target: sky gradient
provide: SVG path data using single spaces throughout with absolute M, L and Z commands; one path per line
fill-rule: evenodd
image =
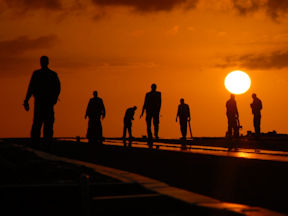
M 236 96 L 241 124 L 243 125 L 243 135 L 248 130 L 253 130 L 253 118 L 250 107 L 252 100 L 251 95 L 254 91 L 263 102 L 262 119 L 262 132 L 275 130 L 279 133 L 288 133 L 287 97 L 288 83 L 288 0 L 130 0 L 88 0 L 84 1 L 52 0 L 0 0 L 0 40 L 1 112 L 0 137 L 29 137 L 34 112 L 26 113 L 22 105 L 33 70 L 40 69 L 39 57 L 46 54 L 50 59 L 50 68 L 58 73 L 62 86 L 59 103 L 55 106 L 55 136 L 86 136 L 87 122 L 84 118 L 86 107 L 93 91 L 97 90 L 99 95 L 103 100 L 108 114 L 103 122 L 103 135 L 107 137 L 122 136 L 124 114 L 127 107 L 138 106 L 133 124 L 133 135 L 137 137 L 146 134 L 145 118 L 139 119 L 146 92 L 150 91 L 151 84 L 155 82 L 162 93 L 162 103 L 159 136 L 163 138 L 177 138 L 181 136 L 179 125 L 175 122 L 177 107 L 182 96 L 189 105 L 191 112 L 191 125 L 194 136 L 224 136 L 227 129 L 227 122 L 225 104 L 230 95 L 224 86 L 224 77 L 233 70 L 241 70 L 248 73 L 252 81 L 250 90 L 245 94 Z M 34 100 L 30 100 L 31 107 Z

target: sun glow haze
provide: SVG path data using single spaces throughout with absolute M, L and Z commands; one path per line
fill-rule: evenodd
M 249 90 L 250 86 L 251 86 L 251 82 L 250 78 L 245 72 L 241 71 L 233 71 L 226 76 L 224 84 L 225 84 L 226 89 L 230 92 L 234 94 L 242 94 Z
M 247 4 L 253 1 L 211 0 L 189 0 L 149 1 L 123 0 L 113 1 L 29 0 L 24 1 L 0 0 L 0 80 L 1 111 L 0 137 L 29 137 L 33 120 L 33 97 L 29 102 L 32 109 L 27 113 L 22 106 L 33 71 L 40 68 L 39 57 L 46 54 L 50 59 L 49 69 L 57 72 L 62 84 L 59 100 L 55 106 L 54 137 L 86 137 L 88 120 L 84 118 L 87 105 L 95 89 L 103 100 L 107 112 L 103 122 L 103 137 L 121 137 L 123 133 L 123 119 L 127 108 L 137 106 L 132 131 L 134 137 L 142 137 L 147 135 L 147 131 L 145 118 L 139 118 L 146 93 L 150 91 L 152 82 L 157 84 L 157 90 L 162 93 L 162 103 L 160 115 L 159 136 L 163 138 L 179 138 L 181 131 L 175 119 L 180 98 L 184 98 L 186 104 L 190 105 L 192 134 L 197 137 L 222 137 L 227 129 L 225 102 L 231 93 L 224 86 L 224 78 L 233 70 L 242 70 L 251 76 L 252 84 L 249 90 L 236 100 L 241 117 L 241 123 L 244 129 L 253 131 L 252 113 L 249 105 L 252 101 L 251 95 L 254 91 L 265 105 L 260 130 L 267 132 L 275 130 L 279 133 L 288 133 L 287 97 L 288 85 L 288 28 L 288 10 L 282 10 L 277 3 L 273 4 L 274 10 L 268 10 L 268 1 L 255 0 L 255 5 Z M 281 1 L 286 6 L 288 1 Z M 276 17 L 277 12 L 283 12 Z

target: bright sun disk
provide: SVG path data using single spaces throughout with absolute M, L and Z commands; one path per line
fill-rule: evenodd
M 242 94 L 249 90 L 251 83 L 250 77 L 245 72 L 241 71 L 233 71 L 226 76 L 224 84 L 225 84 L 226 89 L 230 92 L 234 94 Z

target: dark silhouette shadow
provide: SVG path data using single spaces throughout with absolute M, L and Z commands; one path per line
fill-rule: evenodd
M 256 95 L 254 92 L 252 95 L 253 101 L 250 105 L 250 106 L 252 110 L 253 118 L 253 122 L 256 138 L 257 140 L 260 139 L 261 131 L 260 126 L 261 122 L 261 118 L 262 102 Z M 257 142 L 256 146 L 255 147 L 255 151 L 258 152 L 259 152 L 260 145 L 259 147 L 260 142 Z
M 157 88 L 156 84 L 152 84 L 151 87 L 151 91 L 147 93 L 146 94 L 145 99 L 140 118 L 143 116 L 145 110 L 146 112 L 146 117 L 147 131 L 148 139 L 147 141 L 149 148 L 153 148 L 153 139 L 152 135 L 151 126 L 152 119 L 153 119 L 154 131 L 154 135 L 156 139 L 159 139 L 158 133 L 159 129 L 159 115 L 161 107 L 161 92 L 155 90 Z
M 184 150 L 188 149 L 187 148 L 186 144 L 187 126 L 187 124 L 190 120 L 190 112 L 189 105 L 184 103 L 184 99 L 182 98 L 180 99 L 180 103 L 178 107 L 176 118 L 176 123 L 178 119 L 179 116 L 180 128 L 182 136 L 181 141 L 182 139 L 182 145 L 181 149 Z M 192 139 L 192 133 L 190 130 L 191 134 L 190 133 Z
M 40 59 L 41 69 L 34 71 L 34 72 L 31 78 L 24 103 L 24 107 L 26 111 L 29 111 L 29 100 L 33 95 L 34 99 L 34 116 L 32 128 L 31 132 L 32 144 L 35 146 L 39 146 L 42 125 L 44 125 L 43 130 L 43 134 L 45 143 L 51 143 L 53 138 L 54 111 L 54 105 L 57 103 L 61 88 L 59 79 L 57 73 L 53 71 L 48 68 L 49 60 L 48 56 L 42 56 Z
M 252 95 L 253 101 L 250 105 L 250 106 L 252 110 L 252 114 L 254 115 L 253 122 L 256 136 L 260 136 L 260 128 L 261 118 L 262 102 L 256 95 L 254 92 Z
M 233 94 L 232 93 L 230 98 L 226 103 L 226 113 L 228 121 L 228 130 L 226 134 L 226 136 L 228 139 L 228 149 L 229 151 L 233 149 L 233 147 L 236 151 L 238 149 L 237 146 L 239 135 L 239 131 L 242 126 L 240 125 L 239 116 L 239 115 L 235 98 L 235 95 Z M 230 139 L 233 138 L 235 139 Z
M 106 114 L 105 107 L 102 99 L 98 97 L 98 92 L 94 90 L 93 95 L 94 97 L 90 99 L 86 110 L 85 119 L 88 117 L 89 119 L 88 124 L 87 137 L 88 141 L 90 144 L 94 144 L 101 145 L 103 141 L 103 134 L 101 120 L 101 116 L 103 120 L 104 119 Z
M 132 133 L 132 120 L 134 120 L 134 115 L 137 108 L 135 105 L 134 107 L 128 108 L 125 113 L 124 119 L 124 123 L 123 138 L 123 142 L 125 147 L 127 146 L 126 141 L 126 133 L 128 129 L 129 137 L 129 147 L 132 147 L 132 142 L 133 138 Z

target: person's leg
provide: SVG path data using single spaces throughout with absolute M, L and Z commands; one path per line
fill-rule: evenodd
M 124 124 L 123 137 L 123 139 L 126 139 L 126 136 L 127 126 L 125 122 Z
M 151 114 L 147 114 L 146 112 L 146 116 L 147 132 L 148 137 L 147 139 L 147 143 L 149 147 L 149 148 L 153 148 L 153 140 L 151 128 L 152 115 Z
M 258 134 L 261 135 L 261 114 L 258 118 L 257 124 L 258 126 L 257 130 L 258 128 Z
M 98 144 L 102 144 L 103 140 L 103 133 L 102 124 L 100 119 L 97 119 L 96 134 L 96 139 L 98 143 Z
M 233 136 L 234 138 L 232 144 L 233 144 L 233 148 L 237 151 L 238 150 L 239 136 L 239 128 L 238 121 L 235 117 L 233 120 L 232 126 L 233 130 Z
M 257 134 L 257 128 L 256 117 L 254 114 L 253 119 L 253 123 L 255 134 L 256 136 Z
M 131 127 L 132 129 L 132 124 L 129 124 L 128 127 L 129 139 L 132 139 L 132 130 Z
M 129 140 L 129 145 L 127 146 L 132 147 L 132 142 L 133 138 L 132 133 L 132 122 L 130 122 L 130 124 L 128 126 Z
M 186 140 L 187 132 L 187 122 L 188 124 L 187 119 L 185 119 L 184 122 L 184 126 L 183 131 L 184 129 L 184 136 Z
M 234 133 L 233 132 L 234 137 L 239 137 L 239 126 L 236 118 L 234 118 L 232 124 L 233 131 Z
M 95 121 L 92 120 L 94 119 L 89 118 L 88 123 L 87 135 L 86 136 L 88 140 L 88 141 L 90 144 L 94 143 L 95 137 L 95 129 L 94 131 L 95 127 L 94 129 L 95 125 Z
M 39 103 L 35 103 L 34 110 L 33 125 L 32 123 L 31 136 L 32 144 L 35 145 L 39 145 L 40 141 L 41 131 L 43 120 L 41 112 L 41 108 Z
M 146 118 L 147 130 L 148 139 L 152 139 L 151 123 L 152 119 L 152 115 L 148 114 L 146 114 Z
M 182 150 L 186 150 L 187 148 L 186 138 L 187 130 L 187 119 L 185 118 L 180 118 L 180 124 L 181 132 L 182 136 L 181 147 Z
M 258 114 L 254 115 L 254 119 L 253 120 L 255 131 L 257 141 L 255 147 L 255 152 L 260 152 L 261 143 L 259 139 L 260 139 L 260 134 L 261 136 L 260 130 L 261 114 L 256 115 Z
M 180 128 L 183 140 L 184 139 L 186 138 L 186 132 L 185 132 L 187 129 L 187 124 L 185 129 L 185 119 L 181 119 L 180 117 Z
M 158 134 L 159 130 L 159 113 L 155 113 L 153 116 L 153 120 L 154 130 L 154 135 L 157 140 L 159 138 Z
M 54 117 L 54 111 L 53 106 L 47 106 L 45 109 L 45 113 L 43 133 L 44 135 L 45 142 L 50 143 L 52 142 L 53 137 L 53 133 Z
M 179 119 L 180 131 L 181 131 L 182 139 L 184 137 L 183 132 L 183 126 L 182 121 L 183 120 Z
M 253 123 L 254 123 L 255 134 L 258 136 L 260 135 L 260 126 L 261 116 L 259 115 L 254 115 Z
M 232 136 L 232 128 L 233 120 L 232 119 L 228 117 L 228 126 L 227 135 L 230 139 Z

